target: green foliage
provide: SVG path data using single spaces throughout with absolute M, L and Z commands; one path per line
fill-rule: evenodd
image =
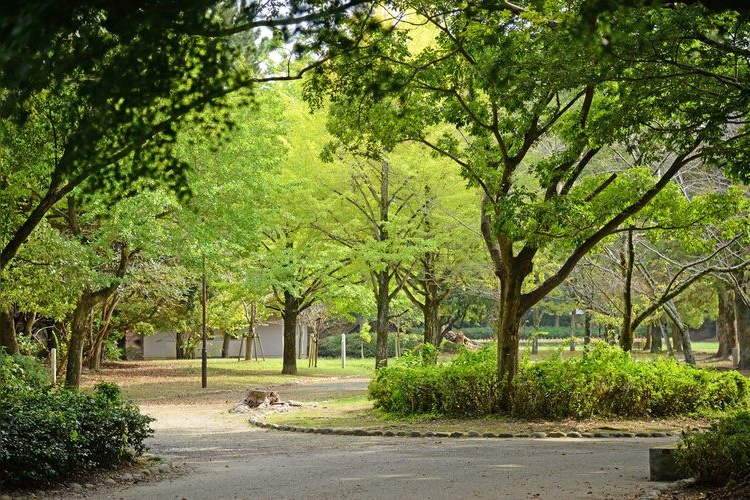
M 50 382 L 46 369 L 34 357 L 19 355 L 10 355 L 6 354 L 3 348 L 0 348 L 0 387 L 7 388 L 19 388 L 40 389 L 49 386 Z
M 4 402 L 0 408 L 0 487 L 11 487 L 50 483 L 81 471 L 114 466 L 140 456 L 145 450 L 144 440 L 153 432 L 149 427 L 150 417 L 142 415 L 136 405 L 122 401 L 119 388 L 112 384 L 103 383 L 96 386 L 94 393 L 90 395 L 67 390 L 17 388 L 7 385 L 0 386 L 0 399 Z
M 652 416 L 666 417 L 706 411 L 723 410 L 744 406 L 748 393 L 748 383 L 742 376 L 734 372 L 724 373 L 691 367 L 670 359 L 660 359 L 650 362 L 638 362 L 618 347 L 599 341 L 586 356 L 565 360 L 555 357 L 536 364 L 525 358 L 514 381 L 513 415 L 525 418 L 590 418 L 600 416 L 611 416 L 641 418 Z
M 471 352 L 463 348 L 451 364 L 439 364 L 425 363 L 421 352 L 405 356 L 392 367 L 380 368 L 369 386 L 369 395 L 375 402 L 375 407 L 399 414 L 427 413 L 434 412 L 449 415 L 485 415 L 498 411 L 499 396 L 493 347 L 486 347 L 477 352 Z
M 730 481 L 742 479 L 750 468 L 750 411 L 744 410 L 722 419 L 715 423 L 708 431 L 695 434 L 684 434 L 675 454 L 678 463 L 696 477 L 700 482 L 714 484 L 725 484 Z
M 513 383 L 512 415 L 521 418 L 545 418 L 550 419 L 608 417 L 663 417 L 744 407 L 748 393 L 748 384 L 745 378 L 735 372 L 722 373 L 694 368 L 669 359 L 661 359 L 651 362 L 636 362 L 620 348 L 601 342 L 582 358 L 564 360 L 558 356 L 534 364 L 525 358 Z M 468 415 L 477 416 L 497 412 L 500 406 L 495 357 L 496 346 L 491 344 L 476 352 L 464 350 L 449 364 L 432 365 L 416 362 L 413 355 L 394 367 L 379 370 L 370 386 L 370 397 L 375 400 L 376 407 L 400 414 L 434 412 L 450 415 Z

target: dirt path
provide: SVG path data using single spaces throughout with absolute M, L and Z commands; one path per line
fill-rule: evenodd
M 187 473 L 162 480 L 88 491 L 78 497 L 107 499 L 301 499 L 305 498 L 362 499 L 409 498 L 440 499 L 473 497 L 482 498 L 536 498 L 573 499 L 636 498 L 639 493 L 649 489 L 647 455 L 648 447 L 671 442 L 675 439 L 478 439 L 367 437 L 290 433 L 257 429 L 247 424 L 248 415 L 227 413 L 231 405 L 220 399 L 237 395 L 216 394 L 210 403 L 161 404 L 143 405 L 143 410 L 157 419 L 154 423 L 155 435 L 149 443 L 153 453 L 184 465 Z M 282 398 L 308 401 L 364 391 L 367 380 L 347 379 L 280 387 Z

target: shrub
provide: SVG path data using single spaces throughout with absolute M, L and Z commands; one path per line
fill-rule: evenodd
M 564 360 L 559 356 L 535 363 L 524 357 L 515 378 L 511 414 L 520 418 L 544 418 L 549 419 L 607 417 L 661 417 L 739 408 L 746 405 L 748 386 L 746 379 L 735 372 L 722 373 L 711 370 L 702 370 L 667 359 L 650 362 L 638 362 L 618 347 L 599 342 L 583 357 Z M 491 344 L 476 352 L 463 349 L 450 364 L 431 365 L 418 356 L 406 356 L 393 367 L 379 370 L 370 386 L 370 395 L 376 406 L 390 412 L 405 414 L 427 412 L 436 412 L 448 415 L 480 416 L 500 411 L 500 387 L 496 370 L 495 345 Z
M 145 451 L 144 441 L 152 432 L 148 424 L 152 419 L 141 414 L 136 406 L 122 401 L 118 387 L 111 384 L 98 384 L 93 394 L 89 395 L 68 390 L 36 389 L 25 388 L 20 390 L 7 386 L 0 387 L 0 447 L 0 486 L 11 487 L 50 483 L 80 471 L 112 466 L 131 460 Z
M 36 359 L 30 356 L 17 355 L 10 355 L 6 354 L 3 348 L 0 348 L 0 387 L 15 387 L 42 388 L 50 385 L 50 380 L 46 368 Z
M 675 457 L 681 466 L 692 473 L 700 482 L 712 484 L 722 485 L 728 482 L 741 480 L 750 470 L 750 411 L 741 411 L 717 421 L 707 432 L 692 434 L 684 434 L 675 453 Z

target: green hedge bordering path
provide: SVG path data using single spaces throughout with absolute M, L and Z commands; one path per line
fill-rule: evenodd
M 464 351 L 448 364 L 431 364 L 423 353 L 407 356 L 396 366 L 379 369 L 368 391 L 376 408 L 402 415 L 425 413 L 462 416 L 477 416 L 508 412 L 513 416 L 526 419 L 547 419 L 609 417 L 641 418 L 682 416 L 698 412 L 723 411 L 747 406 L 748 381 L 738 373 L 699 369 L 666 358 L 653 361 L 636 361 L 617 347 L 602 342 L 597 344 L 583 357 L 564 360 L 559 357 L 536 363 L 524 359 L 514 382 L 514 398 L 511 410 L 501 408 L 499 385 L 496 373 L 496 346 L 492 344 L 477 352 Z
M 36 374 L 34 369 L 2 370 L 3 378 L 0 389 L 0 489 L 42 485 L 57 481 L 82 471 L 116 466 L 143 454 L 146 449 L 144 441 L 152 432 L 148 425 L 153 419 L 140 413 L 139 407 L 122 401 L 119 386 L 105 383 L 97 385 L 93 394 L 89 395 L 68 390 L 42 387 L 37 379 L 29 379 L 28 374 Z M 8 356 L 0 355 L 0 364 L 5 363 L 5 369 L 13 363 L 27 367 L 29 360 L 8 360 Z

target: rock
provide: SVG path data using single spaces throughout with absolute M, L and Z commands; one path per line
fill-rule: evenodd
M 598 438 L 609 438 L 611 435 L 609 433 L 599 432 L 595 432 L 593 435 L 593 437 Z
M 456 431 L 450 433 L 449 437 L 456 438 L 460 438 L 464 436 L 464 433 Z
M 68 487 L 74 491 L 79 492 L 83 490 L 83 486 L 78 483 L 72 482 L 73 483 L 69 483 Z
M 623 432 L 622 434 L 621 432 L 621 437 L 627 438 L 631 438 L 635 437 L 635 434 L 631 432 Z
M 528 438 L 531 436 L 527 433 L 520 433 L 513 436 L 516 438 Z
M 396 436 L 396 433 L 390 430 L 387 430 L 383 432 L 383 436 L 392 437 Z
M 471 430 L 467 432 L 468 437 L 478 437 L 480 436 L 479 432 L 478 432 L 474 430 Z
M 366 434 L 369 436 L 383 436 L 384 434 L 384 432 L 380 430 L 368 430 Z
M 90 483 L 86 483 L 82 486 L 87 489 L 92 489 L 96 486 Z
M 328 435 L 326 434 L 331 434 L 333 433 L 333 429 L 329 428 L 322 428 L 321 430 L 321 434 Z
M 543 438 L 547 437 L 547 434 L 544 432 L 534 432 L 530 434 L 531 439 L 532 438 Z
M 566 433 L 558 431 L 552 431 L 548 433 L 547 432 L 547 437 L 554 438 L 562 438 L 567 437 Z
M 428 431 L 424 433 L 424 437 L 429 437 L 427 438 L 434 437 L 435 437 L 435 432 L 431 431 Z
M 151 475 L 157 475 L 161 472 L 158 466 L 153 466 L 149 468 L 149 470 L 151 473 Z
M 140 476 L 143 476 L 148 477 L 152 475 L 150 469 L 143 469 L 138 472 L 142 475 Z
M 437 432 L 433 435 L 436 437 L 442 438 L 449 437 L 450 435 L 449 433 L 443 432 Z
M 408 432 L 406 431 L 397 431 L 395 436 L 404 437 L 408 436 Z
M 363 429 L 354 429 L 353 431 L 352 429 L 351 435 L 358 436 L 365 436 L 367 435 L 367 431 Z
M 494 438 L 498 436 L 495 433 L 491 432 L 484 432 L 482 435 L 483 437 L 488 438 Z
M 652 432 L 651 435 L 651 437 L 667 437 L 665 432 Z
M 584 438 L 593 438 L 594 436 L 594 434 L 593 433 L 585 432 L 580 434 Z
M 498 433 L 496 437 L 501 438 L 513 438 L 514 436 L 514 434 L 505 432 L 501 433 Z
M 572 438 L 581 438 L 582 436 L 582 434 L 578 432 L 574 431 L 571 431 L 566 434 L 567 437 Z
M 422 437 L 422 434 L 418 431 L 410 431 L 408 434 L 409 437 Z
M 171 468 L 170 467 L 168 464 L 160 464 L 158 467 L 159 472 L 162 473 L 167 473 L 171 472 Z
M 651 434 L 646 432 L 639 432 L 635 434 L 635 437 L 644 438 L 645 438 L 651 437 Z
M 106 478 L 103 480 L 103 484 L 107 486 L 113 486 L 117 484 L 117 483 L 114 479 L 110 478 Z

